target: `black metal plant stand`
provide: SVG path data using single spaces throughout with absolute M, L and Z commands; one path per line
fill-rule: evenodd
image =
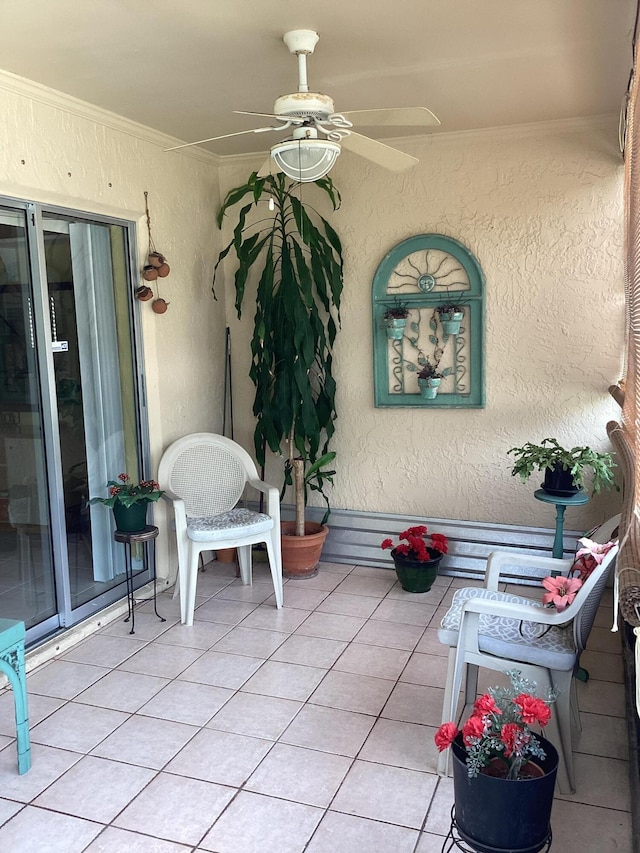
M 156 574 L 155 551 L 153 555 L 152 566 L 153 588 L 153 598 L 136 601 L 134 595 L 132 560 L 131 552 L 132 544 L 141 543 L 145 549 L 148 558 L 148 543 L 157 538 L 159 530 L 156 526 L 147 525 L 142 531 L 130 532 L 115 530 L 114 535 L 115 541 L 123 543 L 125 547 L 125 566 L 128 604 L 128 615 L 123 621 L 128 622 L 131 618 L 131 634 L 135 633 L 135 604 L 153 601 L 155 615 L 163 622 L 167 621 L 157 612 L 156 593 Z
M 479 846 L 472 846 L 471 842 L 464 839 L 461 835 L 455 819 L 455 805 L 451 810 L 451 823 L 449 831 L 443 842 L 441 853 L 448 853 L 455 849 L 468 853 L 539 853 L 540 850 L 546 853 L 550 850 L 552 842 L 552 835 L 550 826 L 548 836 L 542 843 L 542 847 L 539 841 L 532 847 L 513 849 L 497 848 L 483 844 Z

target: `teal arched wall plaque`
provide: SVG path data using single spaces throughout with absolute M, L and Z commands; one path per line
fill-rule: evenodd
M 374 277 L 372 301 L 373 323 L 375 406 L 380 407 L 484 407 L 484 277 L 478 261 L 469 250 L 454 238 L 436 234 L 415 235 L 397 245 L 381 260 Z M 388 322 L 389 313 L 406 313 L 404 328 L 399 332 L 401 324 Z M 427 383 L 426 376 L 430 372 L 436 374 L 436 381 Z M 448 315 L 446 307 L 459 309 L 457 315 Z M 458 317 L 459 325 L 448 323 L 449 316 Z M 426 389 L 427 385 L 437 386 L 435 391 Z

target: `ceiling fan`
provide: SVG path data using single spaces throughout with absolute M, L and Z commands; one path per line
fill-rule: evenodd
M 234 111 L 239 114 L 267 117 L 277 120 L 278 124 L 227 134 L 180 145 L 165 150 L 169 151 L 251 133 L 282 132 L 291 129 L 291 136 L 272 146 L 269 158 L 263 165 L 258 174 L 264 176 L 280 170 L 293 179 L 304 182 L 317 180 L 327 174 L 334 164 L 342 148 L 364 157 L 389 170 L 402 171 L 416 164 L 418 159 L 399 150 L 352 130 L 354 124 L 369 127 L 380 126 L 429 127 L 441 124 L 436 116 L 425 107 L 411 107 L 359 110 L 342 113 L 335 113 L 333 100 L 326 95 L 308 91 L 306 57 L 312 54 L 320 36 L 314 31 L 302 29 L 286 32 L 282 38 L 291 53 L 298 56 L 298 92 L 284 95 L 276 99 L 272 113 Z

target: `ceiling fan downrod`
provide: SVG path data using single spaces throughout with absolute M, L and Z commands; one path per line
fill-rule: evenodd
M 298 92 L 309 92 L 307 73 L 306 57 L 314 52 L 315 47 L 318 42 L 319 38 L 318 34 L 311 30 L 302 29 L 300 30 L 293 30 L 284 34 L 283 40 L 290 52 L 298 56 L 298 75 L 299 79 Z

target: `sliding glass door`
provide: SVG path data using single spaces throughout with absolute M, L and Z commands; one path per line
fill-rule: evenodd
M 28 628 L 55 618 L 58 610 L 54 567 L 43 406 L 38 349 L 40 345 L 35 326 L 35 310 L 25 212 L 0 209 L 0 616 L 24 620 Z
M 25 211 L 0 210 L 0 257 L 6 272 L 0 270 L 0 356 L 0 411 L 0 616 L 24 619 L 33 636 L 40 636 L 85 617 L 124 595 L 123 555 L 114 542 L 111 513 L 101 505 L 89 505 L 89 497 L 106 496 L 106 482 L 126 470 L 135 478 L 141 473 L 141 436 L 129 276 L 131 233 L 129 224 L 84 219 L 27 205 Z

